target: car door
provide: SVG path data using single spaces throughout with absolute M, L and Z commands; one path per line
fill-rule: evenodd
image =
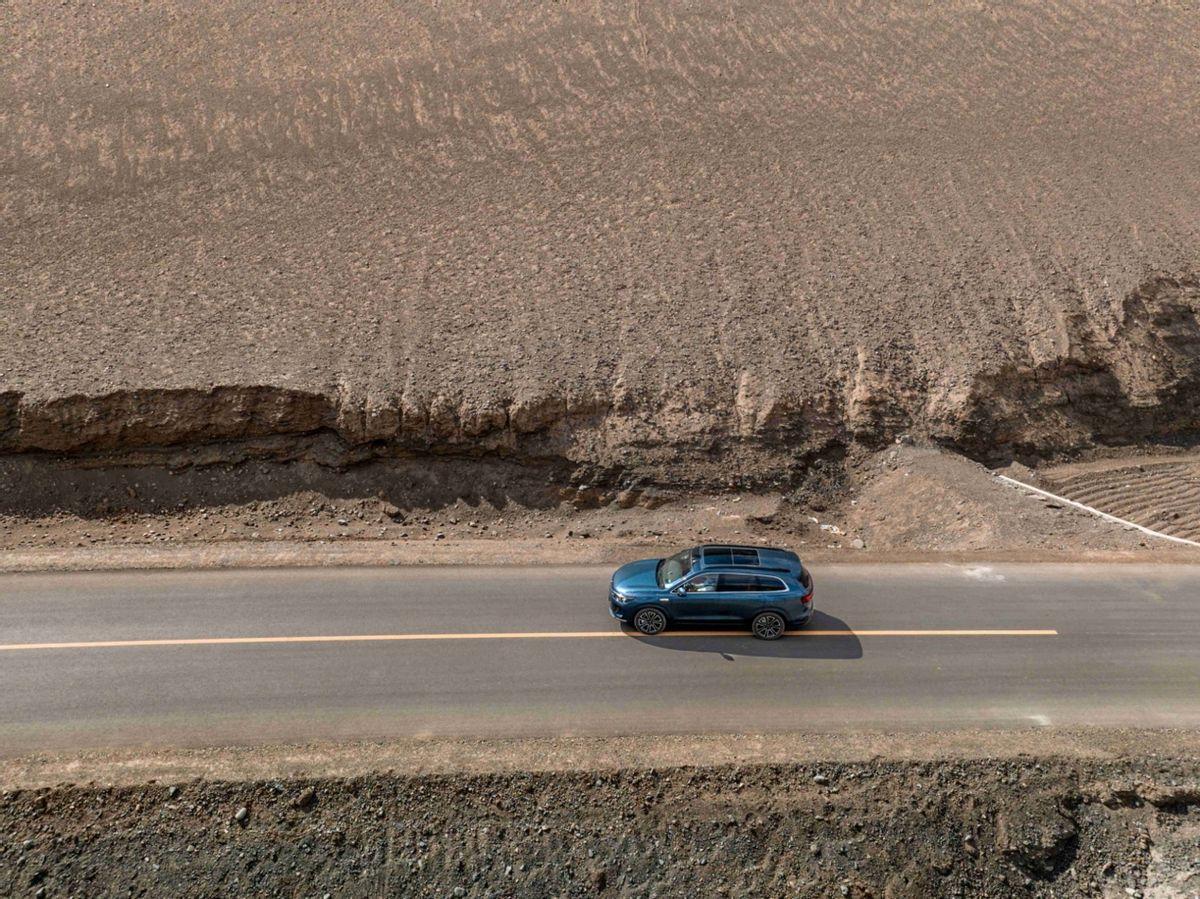
M 675 589 L 670 599 L 672 615 L 678 621 L 706 622 L 725 620 L 728 613 L 724 611 L 725 597 L 718 592 L 719 576 L 713 573 L 695 575 Z
M 722 620 L 748 621 L 757 613 L 762 604 L 763 600 L 759 585 L 759 578 L 750 575 L 729 573 L 719 575 L 717 593 L 722 599 Z

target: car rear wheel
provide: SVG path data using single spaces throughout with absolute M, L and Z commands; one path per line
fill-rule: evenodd
M 642 634 L 652 636 L 660 633 L 667 627 L 667 619 L 664 613 L 658 609 L 650 607 L 639 610 L 634 617 L 633 622 L 634 627 Z
M 769 611 L 758 614 L 752 621 L 751 628 L 755 637 L 764 640 L 776 640 L 783 636 L 786 629 L 786 622 L 781 614 Z

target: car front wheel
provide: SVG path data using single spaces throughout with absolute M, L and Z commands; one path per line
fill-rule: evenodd
M 753 634 L 757 638 L 765 640 L 776 640 L 783 636 L 786 629 L 786 623 L 782 615 L 776 612 L 762 612 L 753 619 L 751 626 Z
M 633 624 L 636 630 L 642 634 L 652 636 L 660 633 L 667 627 L 667 618 L 663 612 L 655 608 L 644 608 L 636 613 L 633 620 Z

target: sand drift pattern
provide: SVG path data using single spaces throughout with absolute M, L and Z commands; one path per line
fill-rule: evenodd
M 1147 462 L 1104 470 L 1070 473 L 1056 477 L 1052 471 L 1042 473 L 1041 477 L 1047 488 L 1065 497 L 1135 523 L 1181 538 L 1200 541 L 1200 458 L 1174 462 Z

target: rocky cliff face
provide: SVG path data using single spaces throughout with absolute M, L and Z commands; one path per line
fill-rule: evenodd
M 1045 357 L 1030 351 L 991 370 L 985 367 L 977 374 L 968 393 L 957 404 L 952 401 L 931 429 L 933 435 L 986 462 L 1017 458 L 1030 461 L 1097 445 L 1123 445 L 1146 441 L 1194 441 L 1200 434 L 1200 279 L 1193 275 L 1182 278 L 1161 277 L 1145 282 L 1123 300 L 1118 318 L 1106 327 L 1078 311 L 1063 313 L 1059 321 L 1059 348 Z
M 146 389 L 28 401 L 19 391 L 0 394 L 0 452 L 69 455 L 118 462 L 157 453 L 195 452 L 195 462 L 309 459 L 336 466 L 374 459 L 425 454 L 496 457 L 575 466 L 592 481 L 691 479 L 698 486 L 785 484 L 800 476 L 813 458 L 839 459 L 857 446 L 876 447 L 903 434 L 946 445 L 984 461 L 1036 459 L 1095 445 L 1190 439 L 1200 432 L 1200 281 L 1193 277 L 1149 280 L 1124 300 L 1119 318 L 1105 330 L 1079 311 L 1060 316 L 1055 350 L 1044 354 L 1027 347 L 1002 361 L 983 361 L 965 388 L 947 389 L 861 354 L 850 382 L 805 400 L 743 376 L 732 403 L 716 395 L 679 410 L 639 404 L 614 393 L 576 396 L 548 392 L 528 401 L 500 398 L 485 406 L 442 394 L 422 399 L 403 395 L 370 404 L 345 395 L 263 386 L 224 386 L 207 389 Z

